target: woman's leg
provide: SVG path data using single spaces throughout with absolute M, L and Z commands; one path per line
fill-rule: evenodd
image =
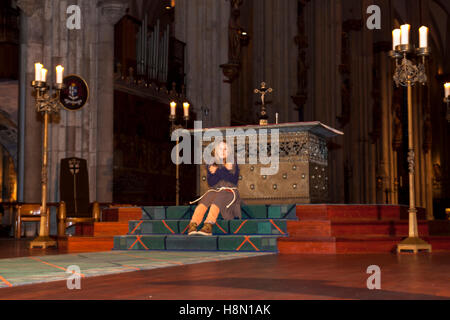
M 208 236 L 211 236 L 213 232 L 213 226 L 216 222 L 220 211 L 219 207 L 215 204 L 212 204 L 210 208 L 209 213 L 205 221 L 203 228 L 199 231 L 198 230 L 197 234 Z
M 218 216 L 220 212 L 220 211 L 219 207 L 214 204 L 212 204 L 210 208 L 209 213 L 205 221 L 205 223 L 214 224 L 216 223 Z
M 193 223 L 197 223 L 195 224 L 200 225 L 207 210 L 207 207 L 203 204 L 199 204 L 196 208 L 192 218 L 190 222 Z M 208 216 L 209 218 L 209 215 Z

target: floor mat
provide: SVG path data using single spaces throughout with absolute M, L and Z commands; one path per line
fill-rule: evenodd
M 148 252 L 142 251 L 111 251 L 107 252 L 103 252 L 72 254 L 4 259 L 0 259 L 0 288 L 54 281 L 67 280 L 71 274 L 79 269 L 80 277 L 100 276 L 128 272 L 154 269 L 200 263 L 253 257 L 274 253 L 232 252 L 193 252 L 155 251 Z

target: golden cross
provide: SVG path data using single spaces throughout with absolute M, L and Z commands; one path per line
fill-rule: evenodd
M 261 100 L 263 107 L 265 104 L 265 95 L 268 93 L 274 92 L 272 88 L 266 88 L 266 83 L 264 82 L 261 83 L 261 88 L 259 89 L 255 89 L 254 92 L 256 94 L 261 94 Z

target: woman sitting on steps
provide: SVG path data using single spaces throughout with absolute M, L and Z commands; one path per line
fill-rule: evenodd
M 241 218 L 241 202 L 237 188 L 239 177 L 239 168 L 237 164 L 228 161 L 231 150 L 228 150 L 228 145 L 224 142 L 220 142 L 214 150 L 215 163 L 211 165 L 207 165 L 207 181 L 210 188 L 204 195 L 197 200 L 190 203 L 200 202 L 196 209 L 188 227 L 188 235 L 212 235 L 212 230 L 220 212 L 225 220 L 231 220 L 234 218 Z M 201 230 L 197 231 L 198 226 L 200 225 L 209 207 L 209 213 Z

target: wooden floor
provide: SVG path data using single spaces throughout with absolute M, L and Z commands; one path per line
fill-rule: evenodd
M 391 254 L 375 255 L 274 255 L 228 261 L 212 262 L 145 271 L 132 272 L 123 274 L 88 278 L 82 278 L 81 290 L 68 290 L 64 281 L 0 289 L 0 299 L 149 299 L 153 300 L 164 299 L 173 300 L 184 299 L 254 299 L 258 300 L 281 299 L 285 300 L 294 299 L 450 299 L 450 281 L 448 270 L 450 270 L 450 255 L 442 253 L 416 255 L 395 255 Z M 366 286 L 368 275 L 366 271 L 369 265 L 378 265 L 381 269 L 381 290 L 368 290 Z
M 0 241 L 0 259 L 22 257 L 33 256 L 37 256 L 54 255 L 66 253 L 66 251 L 64 250 L 53 248 L 48 248 L 44 250 L 40 248 L 28 249 L 28 244 L 34 238 L 23 238 L 19 240 L 12 238 L 2 238 Z

